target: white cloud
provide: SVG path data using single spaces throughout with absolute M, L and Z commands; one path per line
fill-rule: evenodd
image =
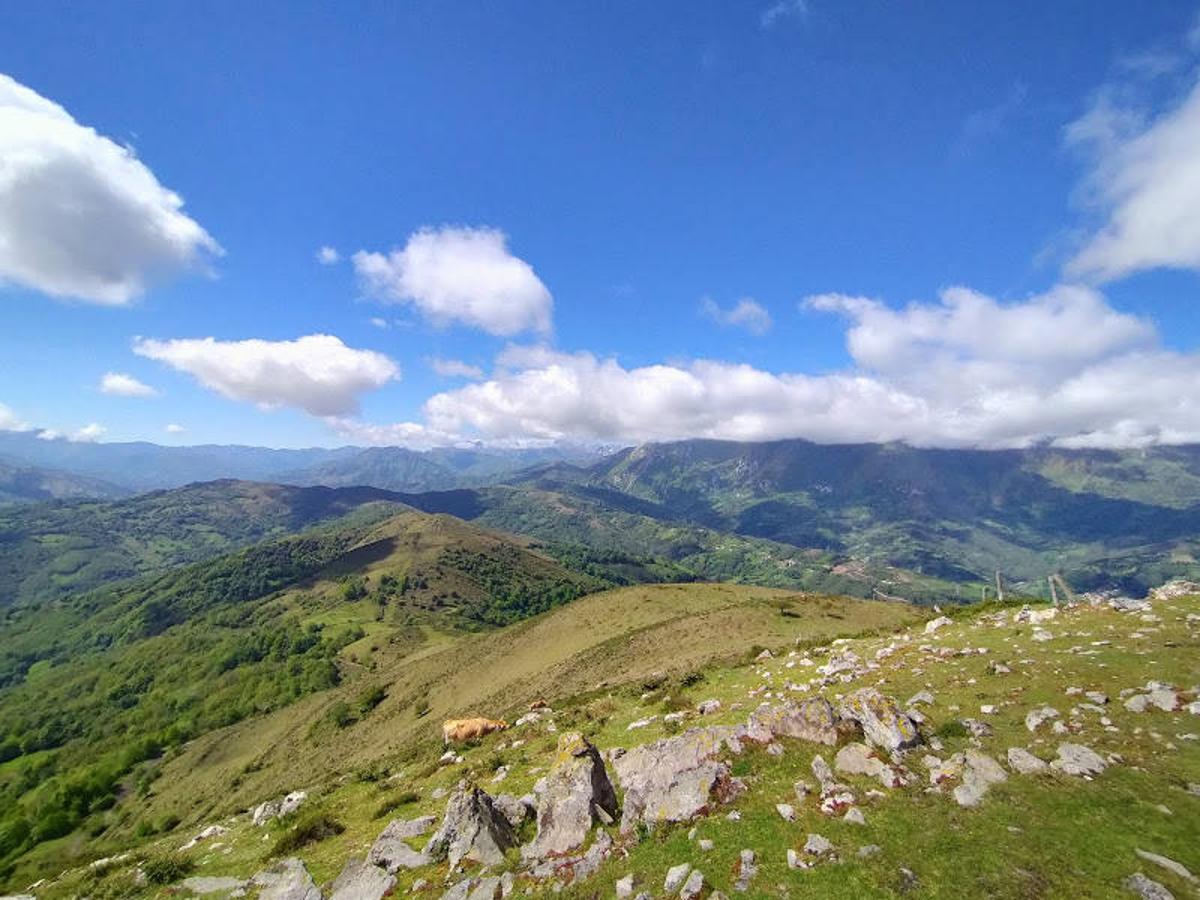
M 134 353 L 163 362 L 196 378 L 201 384 L 231 399 L 250 402 L 263 408 L 294 407 L 321 417 L 347 415 L 357 411 L 359 394 L 379 388 L 400 376 L 398 364 L 379 352 L 349 348 L 339 338 L 329 335 L 315 334 L 288 341 L 245 340 L 239 341 L 218 341 L 212 338 L 166 340 L 139 339 L 134 344 Z
M 459 323 L 479 328 L 496 335 L 511 335 L 528 330 L 546 333 L 551 329 L 552 296 L 529 264 L 509 253 L 505 233 L 491 228 L 464 228 L 447 226 L 437 229 L 425 228 L 411 235 L 405 247 L 387 254 L 359 251 L 353 255 L 353 263 L 366 292 L 385 302 L 410 302 L 437 326 Z
M 772 327 L 773 323 L 769 312 L 760 304 L 752 298 L 746 297 L 739 299 L 729 310 L 724 310 L 712 298 L 706 297 L 701 301 L 701 310 L 704 315 L 721 325 L 743 328 L 754 335 L 763 335 Z
M 113 395 L 131 397 L 153 397 L 158 395 L 157 390 L 133 377 L 123 373 L 108 372 L 103 375 L 100 384 L 101 392 Z
M 1066 266 L 1069 274 L 1103 283 L 1140 271 L 1162 267 L 1200 269 L 1200 79 L 1181 103 L 1150 119 L 1122 91 L 1111 88 L 1101 92 L 1087 113 L 1067 127 L 1066 138 L 1069 145 L 1084 148 L 1091 156 L 1092 166 L 1085 183 L 1088 201 L 1105 219 Z
M 322 265 L 330 266 L 336 264 L 341 261 L 341 256 L 338 250 L 330 246 L 322 246 L 316 251 L 315 258 Z
M 809 11 L 807 0 L 778 0 L 771 5 L 764 9 L 760 17 L 760 23 L 763 28 L 769 28 L 781 21 L 788 18 L 795 18 L 802 19 L 806 17 Z
M 183 425 L 175 423 L 170 423 L 165 426 L 164 430 L 169 434 L 180 434 L 185 432 L 186 430 Z
M 564 353 L 542 346 L 506 348 L 489 380 L 434 395 L 424 404 L 424 422 L 379 426 L 342 422 L 342 428 L 372 442 L 428 444 L 473 439 L 507 442 L 558 440 L 641 442 L 703 437 L 751 441 L 802 437 L 824 443 L 902 441 L 923 447 L 1021 447 L 1046 442 L 1067 446 L 1133 446 L 1200 441 L 1200 355 L 1166 351 L 1150 322 L 1113 310 L 1095 290 L 1063 285 L 1022 302 L 1005 304 L 963 287 L 946 290 L 938 301 L 893 310 L 877 300 L 833 294 L 810 298 L 805 307 L 848 317 L 847 345 L 855 365 L 833 374 L 776 373 L 716 360 L 629 368 L 586 352 Z
M 435 373 L 444 377 L 459 377 L 473 379 L 480 379 L 483 375 L 483 371 L 478 367 L 459 360 L 438 358 L 429 359 L 429 364 Z
M 69 440 L 73 442 L 94 442 L 104 435 L 107 431 L 106 427 L 98 423 L 93 422 L 82 427 L 69 436 Z
M 0 431 L 25 431 L 30 430 L 30 426 L 19 418 L 9 407 L 4 404 L 0 403 Z
M 372 326 L 382 330 L 386 330 L 390 328 L 389 322 L 385 319 L 381 317 L 371 317 L 369 322 Z
M 182 212 L 183 200 L 163 186 L 131 150 L 76 122 L 64 108 L 0 73 L 0 279 L 54 296 L 121 306 L 142 294 L 151 284 L 185 270 L 201 268 L 222 249 L 198 223 Z
M 41 440 L 51 441 L 60 439 L 63 435 L 58 431 L 54 429 L 43 429 L 38 431 L 37 438 Z

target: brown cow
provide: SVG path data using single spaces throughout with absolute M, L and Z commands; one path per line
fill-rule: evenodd
M 507 729 L 509 725 L 505 720 L 495 720 L 482 717 L 448 720 L 443 723 L 443 736 L 445 745 L 454 742 L 460 743 L 480 738 L 493 732 Z

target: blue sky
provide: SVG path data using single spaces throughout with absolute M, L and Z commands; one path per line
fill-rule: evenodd
M 0 424 L 88 439 L 269 444 L 668 439 L 691 436 L 887 440 L 951 446 L 1125 445 L 1200 439 L 1200 316 L 1200 148 L 1197 8 L 1178 2 L 939 3 L 747 2 L 225 4 L 9 4 L 0 36 L 0 71 L 8 76 L 8 138 L 0 137 Z M 462 362 L 450 376 L 433 371 L 432 360 Z M 320 247 L 336 249 L 337 263 L 318 261 Z M 313 334 L 337 339 L 289 344 Z

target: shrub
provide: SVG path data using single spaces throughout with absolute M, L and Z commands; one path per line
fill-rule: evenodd
M 325 812 L 311 812 L 303 817 L 291 828 L 279 837 L 271 851 L 271 855 L 282 855 L 294 852 L 308 845 L 342 833 L 345 829 L 344 825 Z
M 939 737 L 944 739 L 961 738 L 968 736 L 968 730 L 962 722 L 958 720 L 948 720 L 940 725 L 934 733 Z
M 153 884 L 162 885 L 170 884 L 180 880 L 188 875 L 194 868 L 195 864 L 190 858 L 178 853 L 166 853 L 143 860 L 141 867 L 148 881 Z

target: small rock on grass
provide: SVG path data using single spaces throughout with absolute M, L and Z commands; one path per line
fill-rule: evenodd
M 1065 743 L 1058 746 L 1058 758 L 1050 764 L 1052 768 L 1068 775 L 1079 776 L 1090 776 L 1100 774 L 1106 768 L 1107 764 L 1096 752 L 1085 746 L 1076 744 Z
M 1138 872 L 1126 878 L 1123 883 L 1126 890 L 1146 900 L 1174 900 L 1174 895 L 1163 885 L 1149 878 L 1142 873 Z
M 829 840 L 818 834 L 809 834 L 804 847 L 804 852 L 813 855 L 824 855 L 834 852 L 834 846 Z
M 1136 848 L 1136 854 L 1141 858 L 1175 874 L 1185 880 L 1194 882 L 1198 879 L 1184 866 L 1176 861 L 1162 855 Z
M 843 815 L 843 820 L 848 823 L 860 825 L 866 825 L 865 817 L 861 810 L 857 807 L 852 807 Z
M 795 820 L 795 810 L 790 804 L 781 803 L 776 805 L 776 809 L 779 815 L 785 820 L 790 822 Z
M 634 885 L 634 876 L 630 874 L 618 880 L 615 884 L 615 889 L 616 895 L 619 900 L 625 900 L 633 895 Z
M 1007 760 L 1010 767 L 1019 774 L 1034 774 L 1048 770 L 1048 764 L 1023 748 L 1013 747 L 1007 751 Z
M 680 900 L 695 900 L 703 891 L 705 884 L 704 875 L 697 869 L 692 871 L 679 893 Z
M 690 864 L 686 863 L 682 863 L 672 867 L 668 871 L 664 883 L 664 890 L 668 893 L 674 893 L 682 886 L 687 878 L 691 868 Z

